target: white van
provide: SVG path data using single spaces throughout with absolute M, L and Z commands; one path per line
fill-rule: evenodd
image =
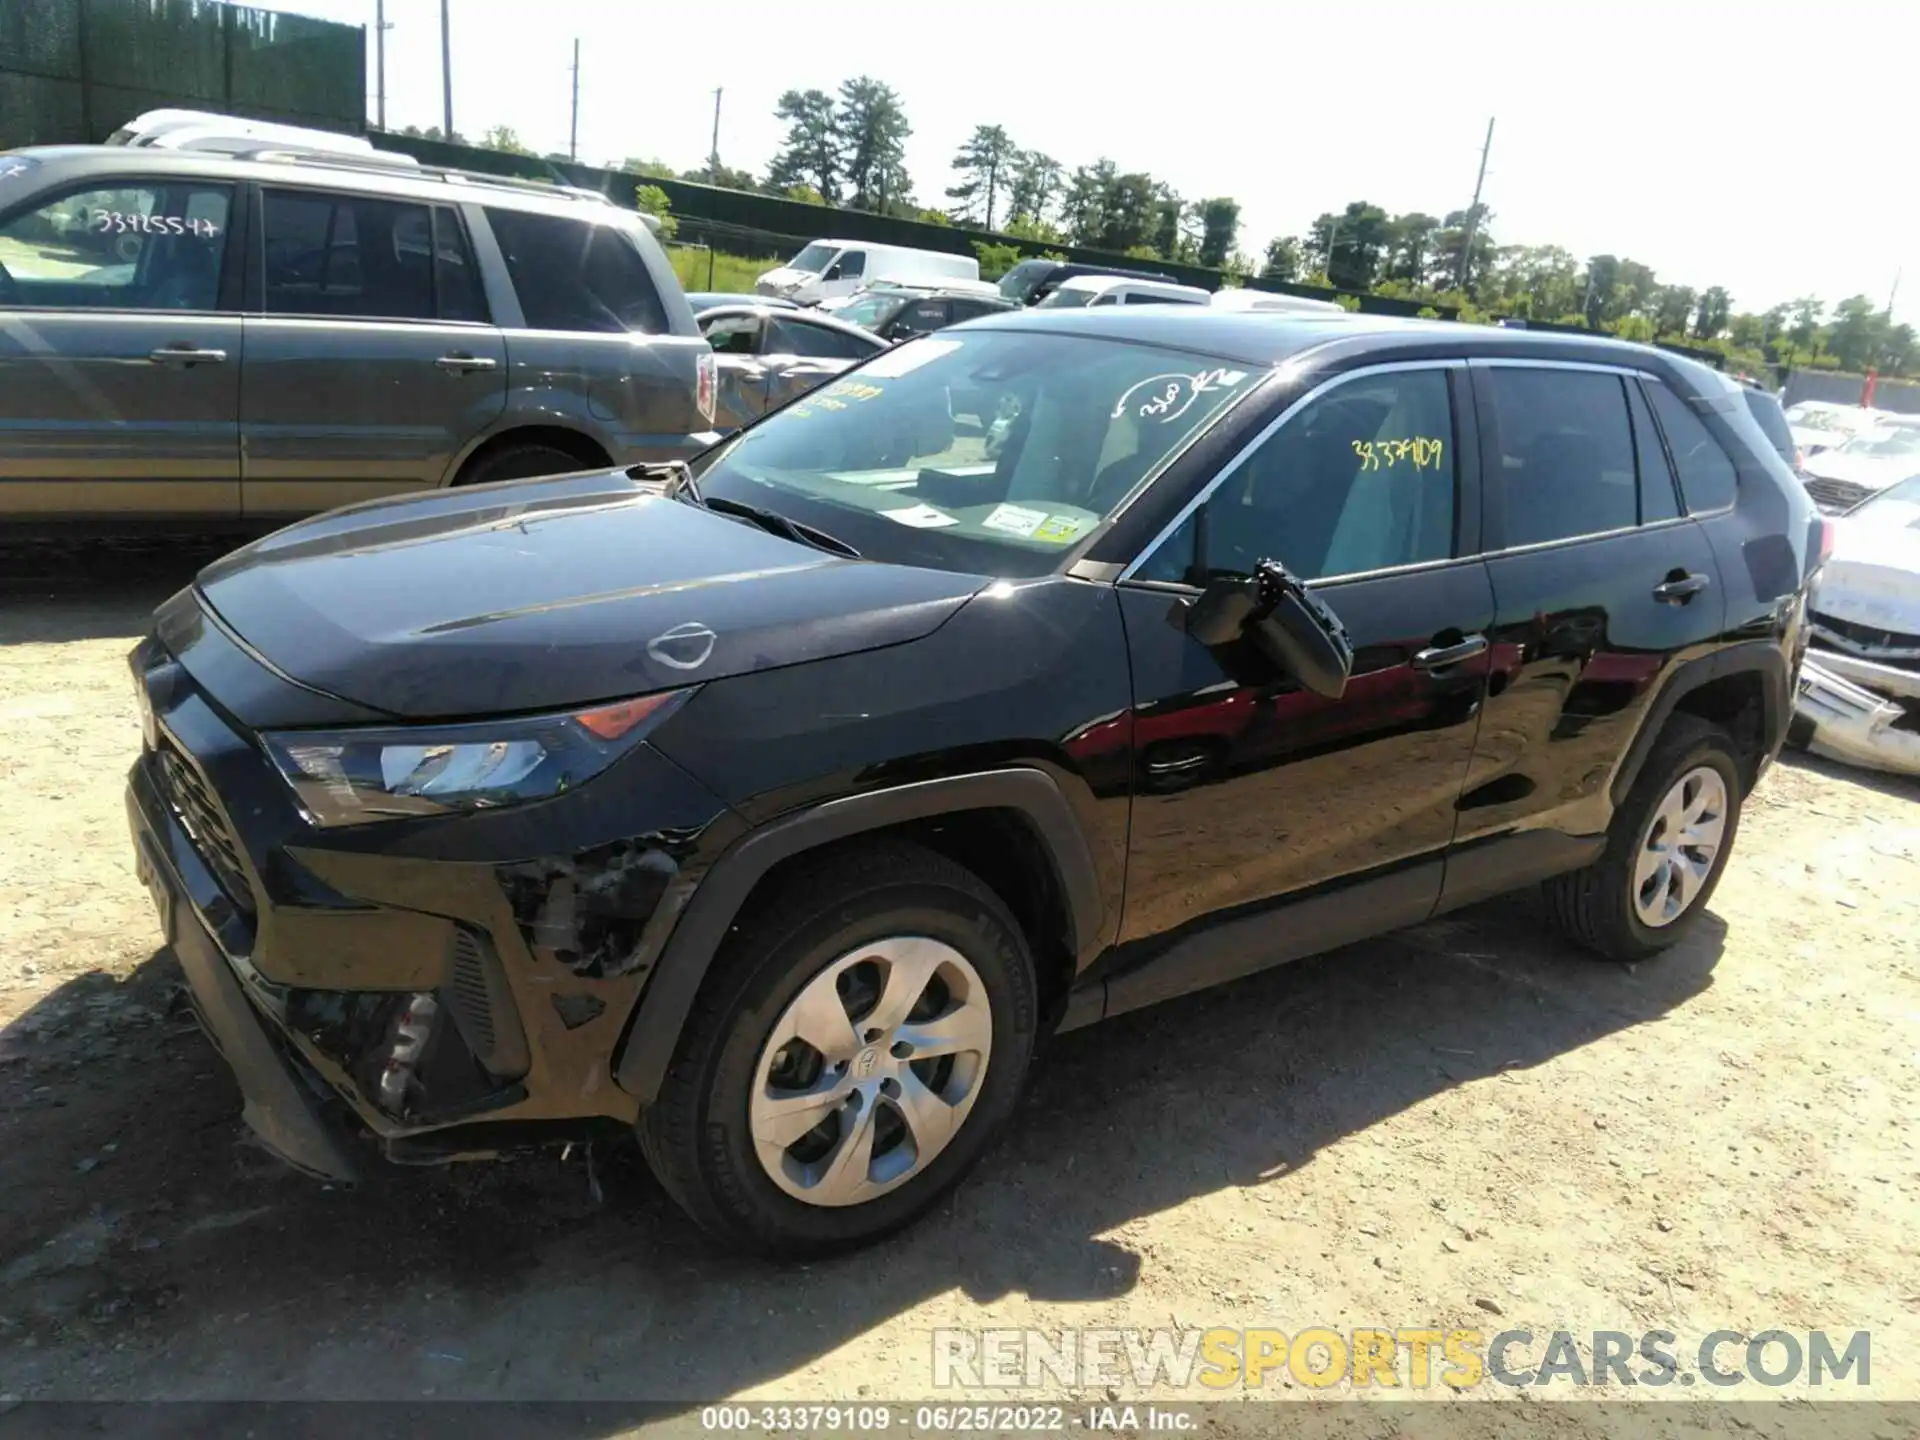
M 785 265 L 766 272 L 756 280 L 756 292 L 810 305 L 831 297 L 847 295 L 867 285 L 879 283 L 926 285 L 980 281 L 977 257 L 848 240 L 822 239 L 809 243 Z
M 1332 302 L 1248 288 L 1224 288 L 1211 296 L 1211 308 L 1239 313 L 1268 312 L 1313 315 L 1346 315 L 1344 308 Z
M 1175 304 L 1208 305 L 1210 297 L 1206 290 L 1173 282 L 1097 275 L 1081 275 L 1064 280 L 1034 308 L 1068 308 L 1122 304 Z

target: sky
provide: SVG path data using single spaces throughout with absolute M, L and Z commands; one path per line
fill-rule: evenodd
M 1911 0 L 1827 0 L 1816 6 L 1688 0 L 1359 0 L 1171 5 L 922 0 L 806 5 L 790 0 L 451 0 L 455 128 L 470 137 L 503 123 L 539 152 L 567 150 L 573 40 L 581 39 L 579 158 L 588 164 L 649 156 L 682 170 L 704 163 L 711 143 L 715 87 L 723 88 L 718 149 L 725 164 L 762 171 L 783 138 L 774 103 L 785 89 L 828 89 L 863 72 L 895 87 L 913 128 L 906 157 L 922 205 L 944 205 L 952 156 L 976 124 L 995 123 L 1071 168 L 1103 156 L 1166 181 L 1188 199 L 1230 194 L 1243 202 L 1240 248 L 1257 257 L 1274 235 L 1303 233 L 1316 215 L 1362 198 L 1389 211 L 1443 214 L 1469 202 L 1489 117 L 1496 121 L 1483 196 L 1499 243 L 1560 244 L 1580 257 L 1607 252 L 1651 265 L 1661 283 L 1727 287 L 1742 310 L 1814 294 L 1830 303 L 1860 292 L 1884 306 L 1902 271 L 1895 318 L 1920 326 L 1920 190 L 1911 113 L 1920 71 L 1920 5 Z M 439 0 L 387 0 L 387 124 L 438 125 L 441 118 Z M 373 0 L 270 0 L 267 7 L 368 26 L 368 118 L 374 117 Z

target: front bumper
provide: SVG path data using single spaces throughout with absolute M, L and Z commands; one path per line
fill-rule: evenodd
M 233 1073 L 243 1095 L 243 1119 L 264 1144 L 289 1163 L 308 1173 L 341 1181 L 356 1180 L 358 1171 L 337 1126 L 327 1120 L 316 1077 L 296 1067 L 285 1045 L 264 1022 L 206 917 L 223 918 L 232 908 L 183 827 L 158 796 L 144 760 L 130 774 L 126 801 L 135 852 L 136 872 L 154 901 L 166 944 L 171 947 L 185 974 L 197 1019 Z

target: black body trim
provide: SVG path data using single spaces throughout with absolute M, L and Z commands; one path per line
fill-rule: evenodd
M 809 850 L 902 823 L 966 810 L 1017 809 L 1034 824 L 1053 862 L 1068 909 L 1071 947 L 1082 963 L 1101 946 L 1102 903 L 1095 866 L 1084 835 L 1056 782 L 1040 769 L 1020 768 L 943 778 L 835 800 L 776 820 L 737 841 L 714 865 L 672 926 L 653 978 L 641 998 L 615 1070 L 616 1082 L 646 1105 L 657 1098 L 687 1016 L 720 945 L 755 885 L 777 864 Z
M 1651 707 L 1646 720 L 1615 775 L 1609 793 L 1614 806 L 1622 804 L 1665 725 L 1679 703 L 1689 693 L 1726 676 L 1752 671 L 1761 675 L 1764 711 L 1761 754 L 1756 761 L 1775 755 L 1784 741 L 1792 710 L 1792 689 L 1787 658 L 1777 641 L 1752 641 L 1737 643 L 1679 666 Z

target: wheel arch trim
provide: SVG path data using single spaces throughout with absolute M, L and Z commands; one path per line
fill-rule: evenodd
M 1792 710 L 1792 685 L 1787 658 L 1776 641 L 1742 641 L 1680 665 L 1659 694 L 1610 784 L 1610 798 L 1615 807 L 1623 803 L 1670 718 L 1684 697 L 1718 680 L 1742 673 L 1753 673 L 1760 679 L 1763 709 L 1760 762 L 1777 751 L 1784 739 Z
M 668 932 L 652 977 L 638 1001 L 614 1065 L 615 1082 L 645 1105 L 657 1099 L 693 1003 L 726 935 L 755 887 L 779 863 L 824 846 L 912 821 L 969 811 L 1015 810 L 1032 824 L 1055 870 L 1071 931 L 1068 944 L 1080 955 L 1100 944 L 1104 903 L 1090 847 L 1066 797 L 1052 776 L 1038 768 L 1020 767 L 934 779 L 837 799 L 782 816 L 742 836 L 718 859 L 695 890 Z

